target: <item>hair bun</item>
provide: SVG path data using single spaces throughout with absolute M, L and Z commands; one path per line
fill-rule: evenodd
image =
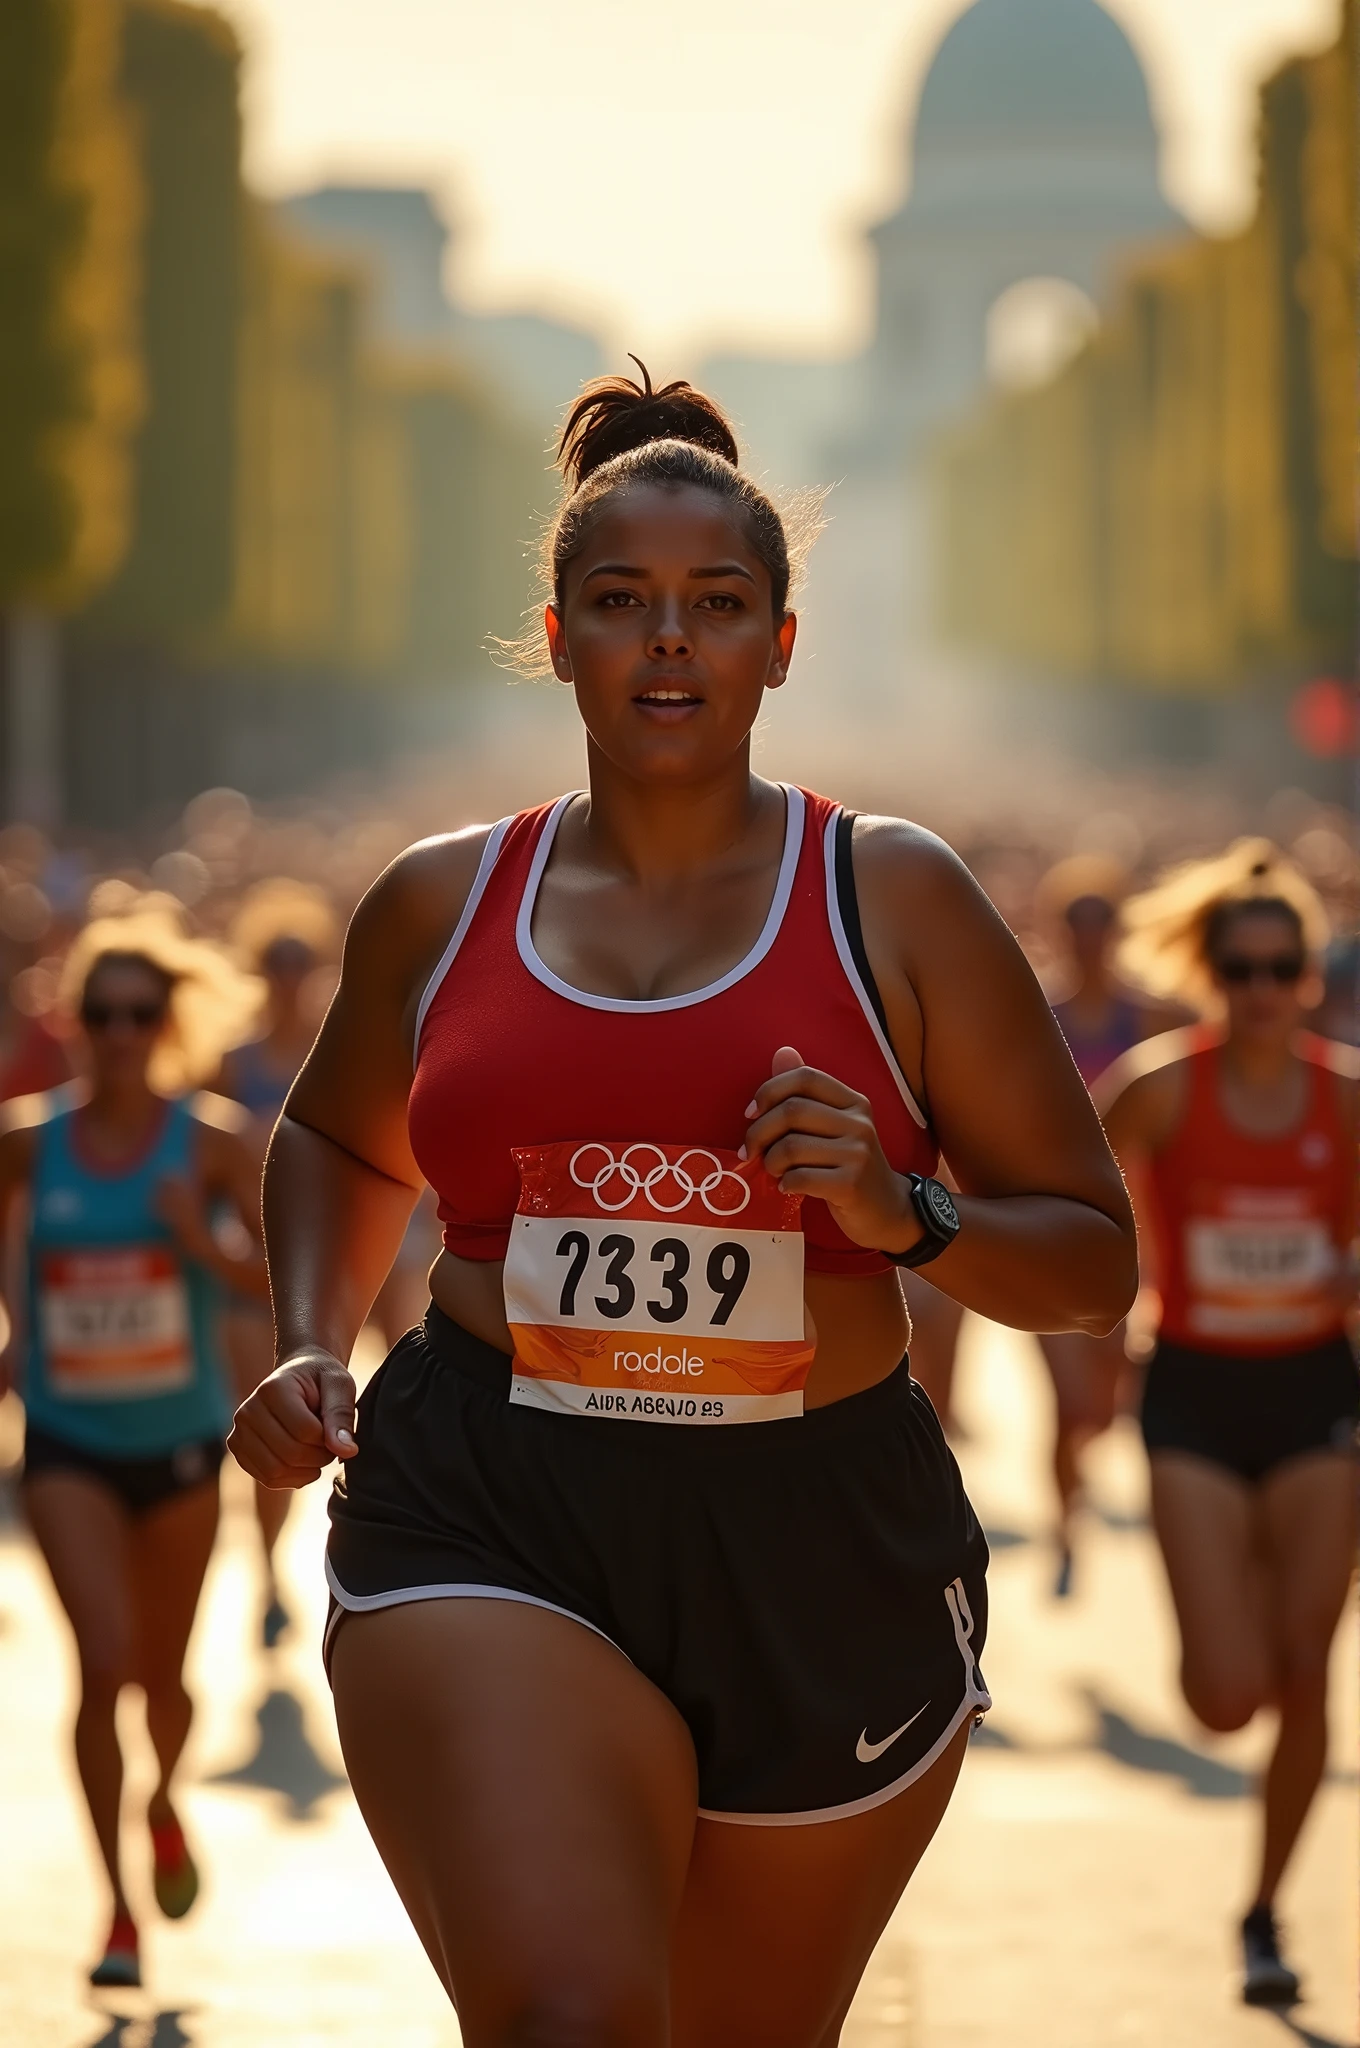
M 630 356 L 642 373 L 642 385 L 624 376 L 602 377 L 588 384 L 570 410 L 558 445 L 557 460 L 569 491 L 574 491 L 593 472 L 611 459 L 652 442 L 670 439 L 702 447 L 737 467 L 740 455 L 732 428 L 715 403 L 682 379 L 655 390 L 646 367 L 636 356 Z

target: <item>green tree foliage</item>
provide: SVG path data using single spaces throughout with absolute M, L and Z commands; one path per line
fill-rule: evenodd
M 142 242 L 141 325 L 148 386 L 148 410 L 137 442 L 134 533 L 119 575 L 96 603 L 94 624 L 179 640 L 215 627 L 230 605 L 233 579 L 238 344 L 242 283 L 241 126 L 239 108 L 240 49 L 230 26 L 212 10 L 171 0 L 125 0 L 120 85 L 136 116 L 146 200 Z
M 117 91 L 119 9 L 115 0 L 6 0 L 0 11 L 0 604 L 65 608 L 79 602 L 114 571 L 128 541 L 130 480 L 129 444 L 142 403 L 135 320 L 140 189 L 130 119 Z

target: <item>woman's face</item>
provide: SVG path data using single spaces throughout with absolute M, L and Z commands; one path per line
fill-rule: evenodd
M 1265 1046 L 1286 1043 L 1319 996 L 1318 977 L 1309 964 L 1301 933 L 1292 919 L 1280 911 L 1246 909 L 1234 916 L 1222 930 L 1211 966 L 1215 985 L 1225 1004 L 1229 1037 L 1237 1042 Z
M 81 1004 L 80 1020 L 87 1044 L 91 1069 L 96 1082 L 125 1082 L 144 1078 L 152 1051 L 167 1022 L 169 993 L 167 982 L 149 963 L 133 959 L 106 958 L 98 962 L 87 980 Z
M 555 674 L 574 686 L 581 715 L 595 747 L 625 773 L 642 781 L 684 785 L 717 774 L 741 749 L 758 716 L 764 690 L 783 685 L 797 627 L 793 613 L 773 617 L 770 575 L 722 500 L 701 488 L 646 485 L 623 490 L 605 503 L 591 527 L 586 545 L 565 571 L 562 604 L 547 608 L 546 625 Z
M 1066 909 L 1065 920 L 1075 961 L 1082 970 L 1088 972 L 1096 970 L 1104 963 L 1114 932 L 1116 913 L 1114 907 L 1104 898 L 1097 895 L 1086 895 L 1075 899 Z

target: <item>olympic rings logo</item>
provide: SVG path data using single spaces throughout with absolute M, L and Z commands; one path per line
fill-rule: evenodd
M 649 1142 L 629 1145 L 619 1159 L 607 1144 L 592 1141 L 579 1147 L 568 1164 L 575 1185 L 593 1194 L 597 1205 L 607 1213 L 617 1213 L 640 1195 L 660 1214 L 676 1214 L 696 1197 L 713 1216 L 724 1218 L 739 1215 L 751 1199 L 751 1187 L 737 1172 L 723 1166 L 714 1154 L 702 1148 L 689 1148 L 674 1162 L 668 1161 L 660 1147 Z M 602 1154 L 603 1162 L 591 1178 L 578 1171 L 578 1163 L 588 1154 Z M 739 1199 L 725 1203 L 717 1197 L 725 1182 L 731 1182 Z M 689 1160 L 704 1161 L 709 1169 L 696 1180 L 686 1167 Z M 656 1162 L 643 1172 L 633 1163 L 635 1155 L 651 1155 Z M 657 1190 L 678 1191 L 679 1200 L 663 1200 Z M 616 1200 L 610 1182 L 623 1191 Z

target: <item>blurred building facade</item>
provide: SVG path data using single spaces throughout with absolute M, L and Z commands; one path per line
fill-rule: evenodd
M 27 354 L 12 389 L 29 424 L 0 443 L 0 608 L 8 619 L 3 764 L 9 814 L 115 825 L 219 781 L 264 794 L 304 786 L 333 768 L 373 765 L 485 676 L 487 636 L 515 633 L 530 589 L 525 547 L 552 495 L 543 452 L 553 414 L 547 400 L 508 392 L 457 334 L 387 319 L 391 280 L 370 259 L 254 197 L 241 180 L 240 46 L 222 17 L 184 0 L 16 0 L 0 28 L 6 103 L 23 116 L 0 147 L 28 237 L 0 254 L 3 305 L 34 309 L 10 343 Z
M 1039 390 L 995 394 L 941 443 L 935 465 L 941 627 L 956 640 L 1040 673 L 1165 691 L 1226 693 L 1255 685 L 1282 687 L 1320 669 L 1350 675 L 1355 652 L 1356 130 L 1355 4 L 1348 0 L 1341 39 L 1329 52 L 1285 64 L 1261 93 L 1259 192 L 1253 220 L 1241 234 L 1155 250 L 1123 265 L 1116 309 L 1071 361 Z

